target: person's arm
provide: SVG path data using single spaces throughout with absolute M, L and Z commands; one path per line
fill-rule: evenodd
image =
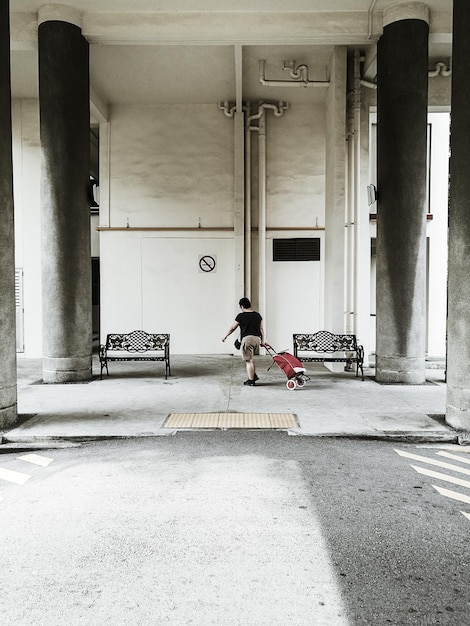
M 225 335 L 222 339 L 222 342 L 224 342 L 230 334 L 231 334 L 239 327 L 239 323 L 236 321 L 234 321 Z
M 261 320 L 260 324 L 261 342 L 261 346 L 263 346 L 266 342 L 265 338 L 265 334 L 263 320 Z

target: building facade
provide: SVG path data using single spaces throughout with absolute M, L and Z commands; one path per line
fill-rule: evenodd
M 47 5 L 31 0 L 17 0 L 10 5 L 13 196 L 15 216 L 15 291 L 16 347 L 19 355 L 44 358 L 44 382 L 85 380 L 91 376 L 92 334 L 104 339 L 107 333 L 139 329 L 171 333 L 172 352 L 182 354 L 229 354 L 232 348 L 220 341 L 221 332 L 236 313 L 239 298 L 246 294 L 264 317 L 269 343 L 288 349 L 294 332 L 354 332 L 375 364 L 378 381 L 423 384 L 426 357 L 447 356 L 447 244 L 450 112 L 452 104 L 453 15 L 460 7 L 442 0 L 424 2 L 296 0 L 281 9 L 268 2 L 230 4 L 218 1 L 160 3 L 140 1 L 129 4 L 104 0 Z

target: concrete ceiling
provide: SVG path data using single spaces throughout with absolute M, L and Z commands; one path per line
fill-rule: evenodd
M 372 8 L 377 11 L 383 11 L 384 8 L 398 4 L 404 0 L 238 0 L 230 2 L 226 0 L 142 0 L 101 0 L 62 0 L 58 4 L 74 7 L 84 12 L 124 12 L 128 13 L 143 12 L 276 12 L 316 12 L 320 11 L 333 12 L 367 11 Z M 39 8 L 48 3 L 43 0 L 10 0 L 11 10 L 17 12 L 37 12 Z M 449 10 L 450 0 L 425 0 L 425 4 L 432 10 L 439 10 L 444 11 Z
M 311 80 L 325 80 L 333 45 L 345 45 L 351 50 L 356 48 L 364 52 L 373 47 L 382 30 L 382 10 L 397 4 L 399 0 L 242 0 L 231 2 L 225 0 L 79 0 L 63 0 L 60 4 L 80 11 L 82 32 L 90 43 L 90 70 L 92 89 L 104 106 L 114 103 L 215 103 L 225 100 L 234 101 L 237 91 L 250 100 L 267 99 L 307 102 L 322 101 L 326 89 L 277 89 L 260 86 L 258 79 L 258 61 L 266 58 L 266 77 L 270 79 L 287 79 L 281 67 L 284 60 L 291 59 L 309 66 Z M 46 3 L 39 0 L 10 0 L 12 53 L 12 91 L 14 97 L 37 97 L 37 12 Z M 431 11 L 430 34 L 430 59 L 449 60 L 451 53 L 451 37 L 452 9 L 450 0 L 426 0 Z

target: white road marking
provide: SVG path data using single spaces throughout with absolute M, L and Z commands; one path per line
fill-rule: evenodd
M 420 444 L 415 446 L 418 449 L 442 450 L 451 450 L 456 451 L 460 453 L 466 453 L 470 454 L 470 446 L 465 446 L 457 444 Z
M 0 468 L 0 479 L 22 485 L 30 479 L 31 475 L 2 468 Z
M 470 489 L 470 481 L 465 480 L 458 478 L 453 477 L 446 474 L 423 468 L 413 465 L 410 466 L 419 473 L 428 476 L 464 487 Z
M 440 468 L 447 469 L 468 475 L 470 475 L 470 469 L 463 468 L 452 464 L 447 463 L 434 459 L 429 458 L 399 450 L 395 450 L 400 456 L 425 463 L 440 467 Z
M 437 452 L 438 456 L 439 455 L 450 459 L 457 460 L 465 464 L 470 464 L 470 459 L 461 457 L 448 452 L 442 451 Z
M 470 476 L 470 470 L 451 464 L 399 450 L 395 450 L 400 456 L 436 466 L 453 471 L 465 474 Z M 411 464 L 410 465 L 415 471 L 421 474 L 470 489 L 470 481 L 465 480 Z M 468 504 L 470 504 L 470 496 L 434 485 L 431 486 L 442 496 Z M 461 457 L 445 451 L 439 451 L 435 453 L 450 459 L 456 460 L 462 463 L 470 464 L 470 460 Z M 470 513 L 460 511 L 466 518 L 470 520 Z
M 22 455 L 17 458 L 30 463 L 45 467 L 52 463 L 54 459 L 40 455 L 30 453 L 32 454 L 28 454 Z
M 455 500 L 469 504 L 470 504 L 470 496 L 467 496 L 454 491 L 432 485 L 434 489 L 435 489 L 442 495 Z

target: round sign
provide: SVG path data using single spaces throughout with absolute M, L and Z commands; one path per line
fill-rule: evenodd
M 201 271 L 206 272 L 211 272 L 215 270 L 216 265 L 216 261 L 214 257 L 209 255 L 204 255 L 200 257 L 199 262 L 199 267 Z

